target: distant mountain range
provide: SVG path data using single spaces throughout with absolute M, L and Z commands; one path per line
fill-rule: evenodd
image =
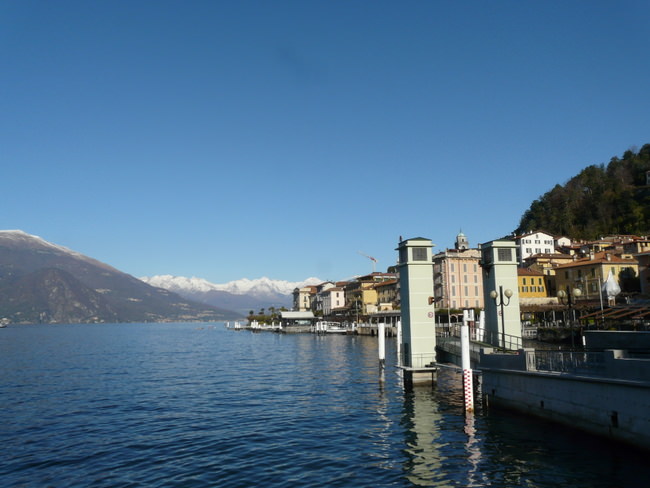
M 237 312 L 191 301 L 166 289 L 157 288 L 101 262 L 61 246 L 56 245 L 22 231 L 0 231 L 0 320 L 5 323 L 91 323 L 116 322 L 205 321 L 213 321 L 234 319 L 243 316 Z
M 216 284 L 200 278 L 191 278 L 167 275 L 159 275 L 151 277 L 143 277 L 139 279 L 153 286 L 165 289 L 176 293 L 188 299 L 236 311 L 245 316 L 252 310 L 256 312 L 263 308 L 267 310 L 271 307 L 279 308 L 284 307 L 290 309 L 292 305 L 292 293 L 295 288 L 322 283 L 322 280 L 313 277 L 301 282 L 292 282 L 280 280 L 273 280 L 266 277 L 252 280 L 248 279 L 243 279 L 223 284 Z

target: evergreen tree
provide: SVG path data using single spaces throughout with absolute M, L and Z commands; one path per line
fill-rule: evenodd
M 515 233 L 520 234 L 533 230 L 543 230 L 552 234 L 569 236 L 580 239 L 595 239 L 608 234 L 627 234 L 646 235 L 650 233 L 650 188 L 647 184 L 647 175 L 650 170 L 650 144 L 646 144 L 637 152 L 630 150 L 626 151 L 621 159 L 613 157 L 607 166 L 603 164 L 589 166 L 562 186 L 558 184 L 552 189 L 534 201 L 522 217 Z

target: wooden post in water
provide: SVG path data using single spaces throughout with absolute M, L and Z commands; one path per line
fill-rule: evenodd
M 378 323 L 378 344 L 379 364 L 380 368 L 384 370 L 385 364 L 385 323 L 381 322 L 382 323 Z
M 470 357 L 470 351 L 469 328 L 468 321 L 469 315 L 467 310 L 464 310 L 463 317 L 463 323 L 461 327 L 461 360 L 463 376 L 464 403 L 466 412 L 474 412 L 474 406 L 473 379 Z

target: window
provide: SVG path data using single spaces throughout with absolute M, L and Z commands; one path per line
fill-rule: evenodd
M 463 265 L 463 272 L 466 273 L 467 273 L 467 265 L 465 262 Z
M 524 285 L 526 285 L 526 279 L 524 276 L 522 283 Z
M 497 259 L 499 261 L 512 261 L 512 249 L 508 248 L 498 248 L 498 252 Z
M 416 261 L 427 261 L 427 248 L 423 247 L 414 247 L 413 250 L 413 260 Z
M 455 268 L 454 263 L 450 263 L 450 271 L 453 272 L 455 271 Z

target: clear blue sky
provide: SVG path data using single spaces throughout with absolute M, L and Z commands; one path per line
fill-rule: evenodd
M 262 276 L 297 281 L 310 277 L 341 279 L 371 271 L 371 262 L 358 251 L 377 257 L 380 271 L 395 262 L 398 237 L 430 237 L 440 248 L 451 247 L 460 228 L 474 245 L 511 233 L 532 201 L 590 164 L 600 164 L 650 141 L 650 34 L 650 2 L 642 1 L 222 1 L 55 1 L 1 0 L 0 5 L 0 151 L 2 183 L 0 229 L 21 229 L 100 260 L 135 276 L 162 274 L 201 277 L 217 283 Z

